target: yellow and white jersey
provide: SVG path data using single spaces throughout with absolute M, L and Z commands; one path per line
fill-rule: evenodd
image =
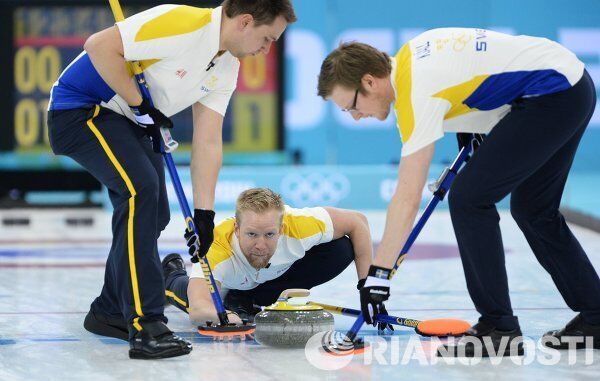
M 156 107 L 167 116 L 171 116 L 199 102 L 224 116 L 232 94 L 236 87 L 240 62 L 227 51 L 217 57 L 219 48 L 222 7 L 211 9 L 169 4 L 155 7 L 134 15 L 116 24 L 123 40 L 124 56 L 127 61 L 139 61 Z M 83 52 L 65 69 L 52 89 L 49 109 L 65 109 L 100 104 L 134 120 L 133 115 L 127 103 L 108 86 L 94 68 L 86 52 Z
M 322 243 L 330 242 L 333 238 L 333 226 L 331 218 L 327 211 L 322 207 L 295 209 L 286 205 L 283 220 L 283 231 L 278 240 L 276 250 L 267 267 L 259 270 L 252 267 L 240 249 L 238 238 L 234 233 L 235 218 L 229 218 L 219 224 L 214 231 L 214 240 L 207 254 L 208 261 L 212 269 L 214 278 L 225 288 L 230 289 L 245 290 L 252 289 L 260 284 L 279 277 L 289 269 L 294 262 L 304 257 L 305 253 L 313 247 Z M 190 278 L 205 278 L 200 265 L 196 263 L 191 266 Z
M 409 155 L 441 138 L 445 132 L 469 132 L 488 133 L 510 110 L 510 103 L 517 98 L 544 95 L 566 90 L 574 85 L 583 75 L 584 65 L 573 53 L 557 43 L 544 38 L 525 36 L 512 36 L 482 29 L 456 28 L 442 28 L 428 31 L 407 42 L 392 60 L 392 73 L 391 80 L 396 93 L 394 108 L 402 141 L 402 156 Z

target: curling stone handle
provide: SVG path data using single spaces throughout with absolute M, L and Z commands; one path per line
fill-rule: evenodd
M 286 290 L 285 290 L 280 294 L 279 301 L 286 301 L 290 298 L 295 297 L 306 297 L 310 295 L 310 291 L 307 289 L 288 289 Z

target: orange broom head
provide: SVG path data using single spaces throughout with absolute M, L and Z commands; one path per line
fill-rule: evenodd
M 255 324 L 237 325 L 230 324 L 232 325 L 220 326 L 222 325 L 212 326 L 198 326 L 198 332 L 200 335 L 214 337 L 214 338 L 229 337 L 242 337 L 253 334 L 255 331 Z
M 430 320 L 425 320 L 420 322 L 414 330 L 419 334 L 425 336 L 462 336 L 472 325 L 466 321 L 458 319 L 432 319 Z

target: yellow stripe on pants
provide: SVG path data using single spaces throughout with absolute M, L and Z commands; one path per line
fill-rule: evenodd
M 135 197 L 136 193 L 135 189 L 129 177 L 115 156 L 102 135 L 95 125 L 93 121 L 98 115 L 100 111 L 100 106 L 96 105 L 93 116 L 87 121 L 87 125 L 96 137 L 109 159 L 124 181 L 129 192 L 130 192 L 128 221 L 127 225 L 128 249 L 129 266 L 130 270 L 135 310 L 139 318 L 135 318 L 133 324 L 138 331 L 143 330 L 138 321 L 140 317 L 144 316 L 142 310 L 138 285 L 135 257 L 134 234 Z
M 166 296 L 171 298 L 187 310 L 187 303 L 183 300 L 178 297 L 173 291 L 169 290 L 165 290 L 165 294 Z

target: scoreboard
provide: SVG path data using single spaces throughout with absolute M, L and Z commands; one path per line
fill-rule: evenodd
M 49 146 L 46 119 L 46 112 L 51 88 L 64 68 L 82 51 L 83 44 L 89 35 L 115 24 L 107 1 L 80 0 L 76 1 L 26 1 L 12 1 L 13 7 L 4 7 L 0 18 L 1 38 L 5 40 L 9 31 L 10 41 L 4 41 L 3 47 L 11 47 L 9 56 L 4 52 L 1 65 L 5 97 L 0 98 L 0 167 L 20 168 L 69 167 L 69 161 L 52 156 Z M 282 101 L 281 54 L 281 45 L 273 47 L 267 56 L 259 55 L 242 59 L 237 87 L 226 114 L 223 131 L 224 153 L 259 153 L 279 151 L 282 147 Z M 192 115 L 191 108 L 174 116 L 174 136 L 181 145 L 174 156 L 178 162 L 189 160 L 189 153 L 192 134 Z M 165 2 L 122 0 L 125 14 L 129 15 Z M 176 2 L 208 7 L 217 6 L 221 1 Z M 5 26 L 7 21 L 10 25 L 10 29 Z

